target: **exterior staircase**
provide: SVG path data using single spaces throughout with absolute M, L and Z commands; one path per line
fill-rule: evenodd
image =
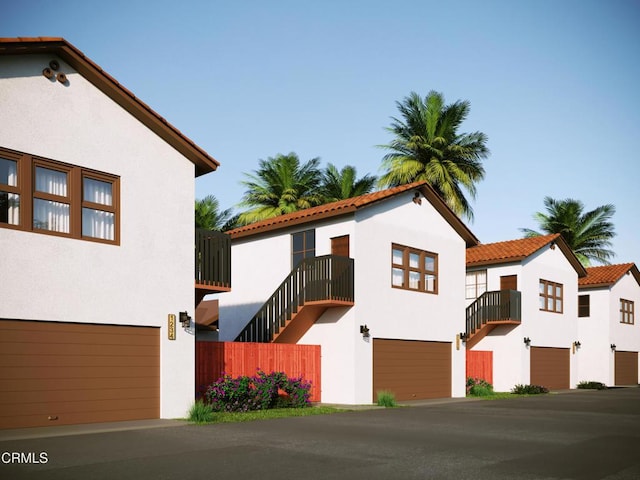
M 521 322 L 521 292 L 514 290 L 500 290 L 496 291 L 485 292 L 466 308 L 466 348 L 469 349 L 474 346 L 492 330 L 499 325 L 519 325 Z
M 285 279 L 234 340 L 240 342 L 257 342 L 296 343 L 328 308 L 354 306 L 354 276 L 353 259 L 334 255 L 327 255 L 304 259 Z

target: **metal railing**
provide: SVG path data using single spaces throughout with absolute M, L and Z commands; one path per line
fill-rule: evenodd
M 483 293 L 478 299 L 466 308 L 466 329 L 467 335 L 472 335 L 484 325 L 488 322 L 506 320 L 521 321 L 521 292 L 513 290 L 498 290 Z
M 231 240 L 228 234 L 220 232 L 201 229 L 195 229 L 195 284 L 214 287 L 224 287 L 229 288 L 231 285 Z
M 354 276 L 353 259 L 338 256 L 328 255 L 304 259 L 286 278 L 250 321 L 237 337 L 235 341 L 246 342 L 270 342 L 291 319 L 300 307 L 309 302 L 325 301 L 354 302 Z

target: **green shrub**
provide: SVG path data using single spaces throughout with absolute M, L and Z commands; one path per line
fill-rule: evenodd
M 208 386 L 204 395 L 205 401 L 212 407 L 213 411 L 238 412 L 243 412 L 276 408 L 300 408 L 310 406 L 310 393 L 311 383 L 306 381 L 302 378 L 288 378 L 284 372 L 274 372 L 267 374 L 259 370 L 255 376 L 240 376 L 235 378 L 225 375 L 216 382 Z
M 493 386 L 485 380 L 483 379 L 468 377 L 466 385 L 466 392 L 468 396 L 490 396 L 494 394 Z
M 581 382 L 577 384 L 577 388 L 580 389 L 588 389 L 603 390 L 607 389 L 607 386 L 603 383 L 595 381 L 581 381 Z
M 394 407 L 398 405 L 395 399 L 395 393 L 388 391 L 377 391 L 377 405 L 385 407 Z
M 549 391 L 546 387 L 537 385 L 524 385 L 518 384 L 512 389 L 511 393 L 516 394 L 529 394 L 527 395 L 536 394 L 542 394 L 549 393 Z
M 210 405 L 205 403 L 201 400 L 197 400 L 191 407 L 188 413 L 188 420 L 195 423 L 206 423 L 214 421 L 215 415 L 213 409 Z

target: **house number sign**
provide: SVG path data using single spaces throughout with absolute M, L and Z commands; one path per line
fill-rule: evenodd
M 176 315 L 174 314 L 169 314 L 168 317 L 168 339 L 171 340 L 175 340 L 176 338 Z

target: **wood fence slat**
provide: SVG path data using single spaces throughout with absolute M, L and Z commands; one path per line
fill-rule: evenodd
M 466 353 L 466 377 L 483 379 L 493 385 L 493 351 L 482 351 L 468 350 Z

